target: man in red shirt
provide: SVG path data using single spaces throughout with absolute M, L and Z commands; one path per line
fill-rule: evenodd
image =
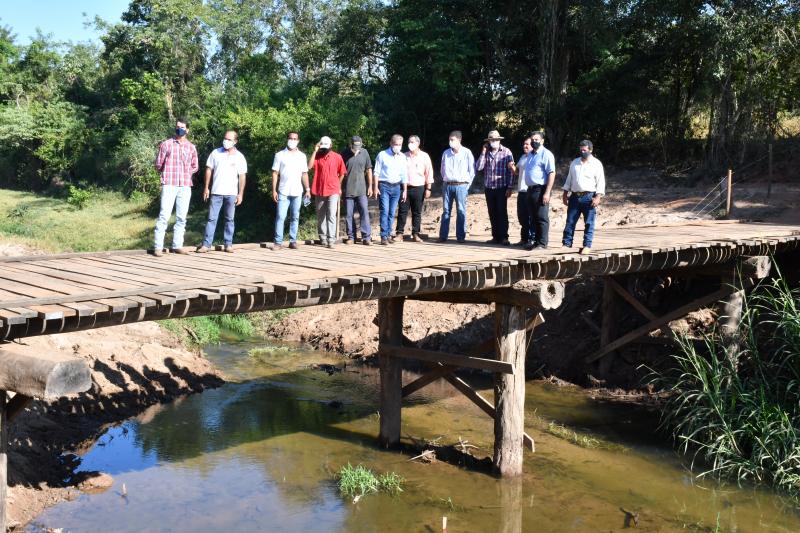
M 332 142 L 329 136 L 323 136 L 317 144 L 309 159 L 308 166 L 309 171 L 313 171 L 313 179 L 311 187 L 311 194 L 315 196 L 315 203 L 320 244 L 333 248 L 337 238 L 338 208 L 342 181 L 347 172 L 343 159 L 340 154 L 332 150 Z

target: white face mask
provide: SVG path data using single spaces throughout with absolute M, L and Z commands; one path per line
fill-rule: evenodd
M 449 143 L 450 148 L 453 149 L 458 149 L 461 145 L 460 141 L 458 140 L 450 140 Z
M 408 147 L 411 152 L 416 152 L 417 148 L 419 147 L 419 143 L 414 142 L 410 142 L 409 144 L 408 142 Z
M 290 139 L 288 140 L 287 141 L 287 147 L 291 150 L 292 150 L 296 149 L 299 143 L 299 140 L 295 139 Z
M 495 150 L 499 149 L 500 145 L 500 141 L 491 141 L 490 143 L 490 147 L 494 150 Z
M 227 139 L 224 139 L 222 144 L 224 149 L 227 150 L 231 149 L 235 144 L 235 142 Z
M 402 153 L 401 152 L 402 146 L 400 146 L 392 145 L 391 148 L 392 151 L 394 155 Z

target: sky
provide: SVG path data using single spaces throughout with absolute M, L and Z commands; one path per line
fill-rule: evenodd
M 76 42 L 99 39 L 99 34 L 92 28 L 84 28 L 84 22 L 94 20 L 95 14 L 110 22 L 118 22 L 122 13 L 126 10 L 130 0 L 34 0 L 27 2 L 16 0 L 0 0 L 0 26 L 10 27 L 15 38 L 15 43 L 21 45 L 28 44 L 38 28 L 45 34 L 51 33 L 55 40 Z

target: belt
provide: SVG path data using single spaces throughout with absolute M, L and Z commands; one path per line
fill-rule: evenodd
M 464 181 L 445 181 L 447 182 L 443 182 L 447 185 L 460 185 L 467 184 L 470 182 Z
M 595 193 L 595 191 L 573 191 L 572 194 L 579 196 L 577 197 L 582 197 L 588 195 L 594 195 Z

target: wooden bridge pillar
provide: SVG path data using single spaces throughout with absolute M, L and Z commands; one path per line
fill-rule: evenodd
M 0 532 L 4 533 L 7 529 L 7 467 L 8 463 L 7 454 L 8 432 L 8 414 L 6 409 L 7 401 L 7 392 L 4 390 L 0 390 Z
M 494 386 L 495 404 L 494 431 L 495 437 L 493 462 L 495 471 L 504 476 L 514 476 L 522 474 L 523 466 L 524 407 L 525 399 L 526 307 L 497 302 L 495 310 L 495 329 L 497 345 L 497 355 L 499 360 L 513 365 L 513 374 L 503 373 L 495 373 Z
M 379 409 L 380 423 L 379 442 L 381 446 L 388 448 L 399 444 L 401 431 L 402 369 L 402 359 L 392 356 L 384 349 L 379 349 L 380 381 L 380 405 Z M 405 299 L 403 297 L 378 299 L 379 346 L 402 346 L 403 311 Z

